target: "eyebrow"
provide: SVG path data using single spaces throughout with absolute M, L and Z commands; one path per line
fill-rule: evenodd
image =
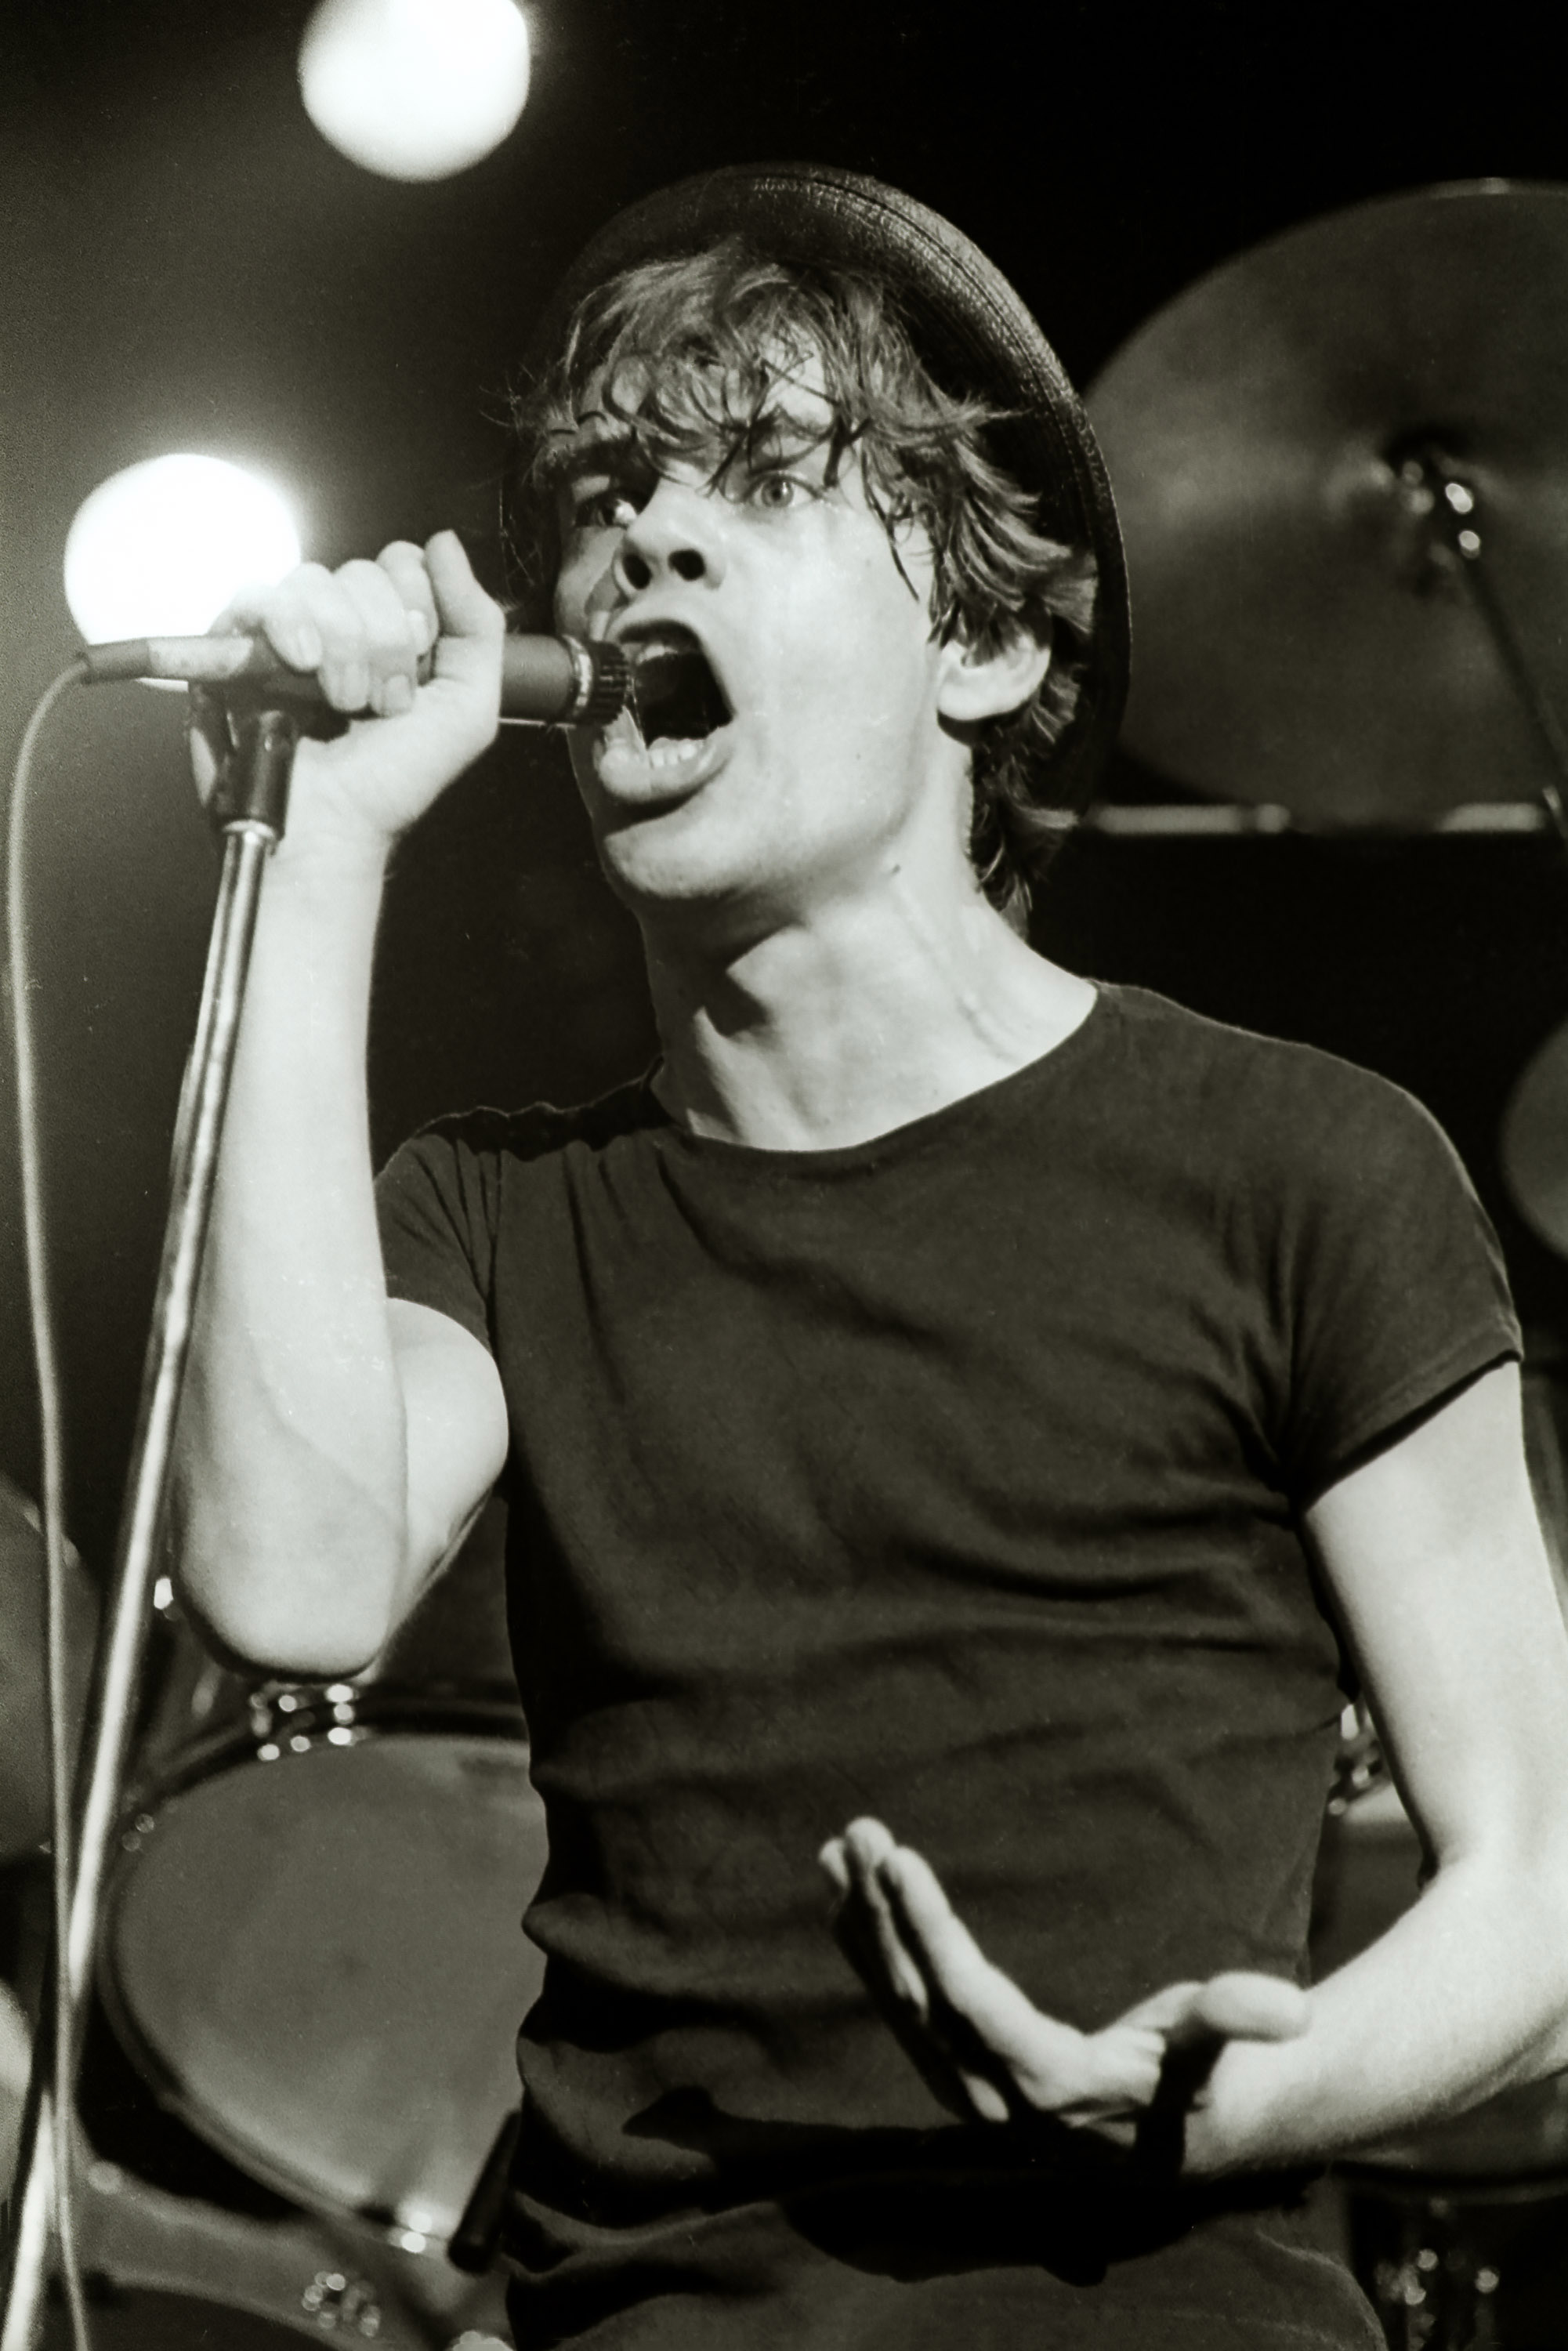
M 628 437 L 630 428 L 602 410 L 585 411 L 569 422 L 548 424 L 540 437 L 549 442 L 571 444 L 581 440 L 585 446 L 592 447 Z M 585 434 L 585 428 L 595 425 L 608 428 L 601 432 Z
M 654 430 L 654 439 L 677 452 L 713 460 L 712 481 L 716 487 L 733 467 L 789 465 L 823 453 L 827 486 L 836 486 L 845 462 L 864 434 L 864 422 L 851 426 L 831 411 L 824 419 L 803 416 L 779 392 L 803 389 L 820 401 L 816 389 L 782 371 L 775 377 L 758 409 L 728 435 L 717 434 L 701 450 L 684 435 Z M 545 427 L 534 475 L 540 488 L 558 494 L 586 475 L 624 468 L 659 470 L 658 452 L 648 445 L 643 419 L 598 405 L 579 410 L 571 419 Z
M 587 412 L 570 424 L 552 425 L 547 429 L 536 472 L 543 484 L 559 486 L 573 475 L 622 460 L 626 452 L 636 445 L 637 436 L 630 426 L 600 412 Z M 585 434 L 584 426 L 597 423 L 605 429 Z

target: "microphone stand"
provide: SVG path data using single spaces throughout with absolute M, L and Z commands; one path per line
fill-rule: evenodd
M 287 710 L 262 706 L 236 720 L 235 748 L 220 778 L 209 812 L 225 844 L 195 1037 L 182 1093 L 172 1152 L 170 1199 L 111 1588 L 84 1726 L 77 1786 L 77 1866 L 70 1896 L 67 1949 L 54 1962 L 63 1968 L 71 2046 L 60 2053 L 58 2077 L 68 2098 L 74 2076 L 76 2021 L 89 1988 L 109 1858 L 118 1823 L 150 1619 L 152 1593 L 163 1541 L 172 1456 L 252 944 L 267 862 L 283 833 L 298 726 Z M 0 2351 L 34 2351 L 42 2333 L 55 2192 L 48 2034 L 39 2032 L 14 2189 L 11 2260 Z

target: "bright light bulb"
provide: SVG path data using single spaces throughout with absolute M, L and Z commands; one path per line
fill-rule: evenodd
M 78 627 L 88 643 L 157 635 L 192 635 L 204 632 L 243 585 L 277 580 L 301 560 L 298 536 L 289 511 L 277 490 L 235 465 L 199 455 L 171 455 L 130 466 L 101 484 L 80 506 L 68 536 L 64 564 L 66 597 Z
M 303 37 L 298 61 L 303 103 L 319 131 L 350 160 L 386 177 L 407 181 L 434 180 L 465 169 L 497 147 L 516 125 L 528 94 L 530 53 L 525 19 L 514 0 L 320 0 Z

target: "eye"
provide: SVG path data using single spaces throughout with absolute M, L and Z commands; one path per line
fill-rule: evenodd
M 640 507 L 622 485 L 587 484 L 571 496 L 571 525 L 577 530 L 593 530 L 628 528 L 635 518 Z
M 758 475 L 749 485 L 747 493 L 747 502 L 766 511 L 783 512 L 805 503 L 813 494 L 811 486 L 797 475 L 780 472 L 769 472 Z

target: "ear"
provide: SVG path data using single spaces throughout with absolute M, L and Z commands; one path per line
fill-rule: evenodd
M 936 705 L 940 715 L 956 723 L 980 723 L 1019 709 L 1032 697 L 1049 672 L 1051 657 L 1051 638 L 1041 639 L 1021 628 L 999 648 L 985 652 L 953 637 L 942 646 Z

